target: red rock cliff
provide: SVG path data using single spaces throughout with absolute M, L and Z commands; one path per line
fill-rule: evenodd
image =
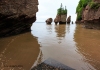
M 81 18 L 85 21 L 87 21 L 95 23 L 100 22 L 100 7 L 97 9 L 91 9 L 89 5 L 88 4 L 83 12 L 83 18 Z M 95 0 L 93 1 L 97 3 L 97 4 L 100 3 L 100 0 Z
M 87 28 L 96 29 L 94 28 L 99 29 L 100 29 L 100 6 L 97 8 L 93 8 L 95 9 L 91 8 L 88 4 L 84 10 L 83 9 L 82 20 L 83 20 L 86 27 Z M 100 0 L 93 0 L 93 2 L 100 5 Z
M 25 32 L 30 30 L 31 24 L 36 21 L 36 13 L 38 10 L 38 0 L 0 0 L 0 37 L 5 36 L 13 35 Z

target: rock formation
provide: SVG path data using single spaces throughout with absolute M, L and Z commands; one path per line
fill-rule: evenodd
M 47 24 L 51 24 L 53 20 L 52 18 L 48 18 L 46 21 Z
M 23 33 L 27 31 L 30 31 L 31 24 L 36 21 L 36 13 L 38 10 L 38 0 L 0 0 L 0 37 L 8 36 L 13 35 L 20 34 L 18 33 Z
M 56 18 L 54 20 L 55 23 L 58 23 L 60 20 L 60 15 L 56 15 Z
M 65 14 L 60 16 L 62 17 L 61 18 L 59 23 L 66 23 L 66 21 L 67 15 Z
M 100 6 L 97 10 L 95 9 L 90 9 L 89 5 L 88 4 L 83 12 L 83 20 L 86 21 L 94 23 L 96 22 L 100 22 Z
M 70 15 L 67 19 L 67 23 L 70 23 L 71 21 L 71 17 Z
M 59 23 L 57 22 L 62 23 L 66 23 L 66 19 L 67 15 L 57 15 L 55 19 L 54 20 L 55 23 Z
M 58 22 L 62 24 L 62 23 L 66 23 L 67 12 L 66 5 L 64 9 L 62 4 L 62 2 L 60 8 L 57 9 L 57 14 L 55 19 L 54 20 L 55 23 L 59 23 Z
M 81 20 L 77 20 L 76 22 L 79 22 L 77 21 L 84 23 L 85 25 L 85 27 L 95 29 L 100 29 L 100 0 L 93 0 L 93 1 L 86 5 L 86 7 L 82 9 L 82 14 L 81 12 L 82 17 Z

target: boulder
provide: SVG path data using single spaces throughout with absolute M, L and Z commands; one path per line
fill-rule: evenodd
M 46 21 L 47 24 L 51 24 L 53 20 L 52 18 L 48 18 Z
M 30 26 L 31 28 L 32 23 L 36 21 L 36 12 L 38 12 L 38 0 L 0 0 L 0 37 L 2 37 L 14 35 L 22 33 L 29 31 L 30 31 Z
M 70 23 L 71 21 L 71 17 L 70 15 L 67 19 L 67 23 Z

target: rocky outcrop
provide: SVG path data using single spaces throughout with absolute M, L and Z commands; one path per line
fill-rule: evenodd
M 78 21 L 80 22 L 76 21 L 76 22 L 80 23 L 78 22 L 84 23 L 86 28 L 95 29 L 100 29 L 100 0 L 93 0 L 93 2 L 92 2 L 85 7 L 82 12 L 82 20 Z
M 55 23 L 58 23 L 60 20 L 60 15 L 57 15 L 55 19 L 54 20 Z
M 97 9 L 91 9 L 89 5 L 87 5 L 83 13 L 83 20 L 89 22 L 95 23 L 100 22 L 100 7 Z
M 60 20 L 60 15 L 56 15 L 56 18 L 54 20 L 55 23 L 58 23 Z
M 70 15 L 67 19 L 67 23 L 70 23 L 71 21 L 71 17 Z
M 66 19 L 67 15 L 66 14 L 64 15 L 57 15 L 55 19 L 54 20 L 55 23 L 59 23 L 58 22 L 62 24 L 62 23 L 66 23 Z
M 53 20 L 52 18 L 48 18 L 46 21 L 47 24 L 51 24 Z
M 36 13 L 38 10 L 38 0 L 0 0 L 0 37 L 8 36 L 13 35 L 20 34 L 18 33 L 23 33 L 27 31 L 30 31 L 31 24 L 36 21 Z
M 100 7 L 97 9 L 91 9 L 89 5 L 87 5 L 85 9 L 86 10 L 84 10 L 82 15 L 83 15 L 82 19 L 84 20 L 85 27 L 91 29 L 100 29 Z

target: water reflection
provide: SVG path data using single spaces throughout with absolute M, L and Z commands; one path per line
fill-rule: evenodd
M 79 51 L 86 59 L 85 61 L 90 63 L 96 70 L 100 70 L 100 30 L 96 30 L 86 29 L 82 28 L 82 25 L 77 25 L 75 33 L 75 41 Z
M 52 33 L 52 24 L 46 24 L 46 31 L 47 29 L 50 34 Z
M 77 70 L 91 70 L 89 69 L 95 70 L 95 68 L 88 62 L 86 62 L 87 59 L 83 56 L 85 55 L 80 54 L 82 53 L 78 51 L 78 48 L 75 41 L 74 40 L 74 35 L 76 27 L 76 24 L 71 24 L 55 25 L 54 23 L 50 25 L 46 25 L 45 23 L 41 24 L 43 23 L 34 23 L 32 27 L 32 34 L 37 37 L 38 41 L 41 46 L 40 49 L 42 53 L 42 58 L 41 62 L 42 62 L 48 59 L 52 59 L 57 61 L 65 65 Z M 37 27 L 39 28 L 36 28 Z
M 70 24 L 67 24 L 67 28 L 66 26 L 67 30 L 67 31 L 65 32 L 70 33 Z
M 55 31 L 57 34 L 56 38 L 57 37 L 65 37 L 66 31 L 66 25 L 64 24 L 58 24 L 60 25 L 55 25 Z

